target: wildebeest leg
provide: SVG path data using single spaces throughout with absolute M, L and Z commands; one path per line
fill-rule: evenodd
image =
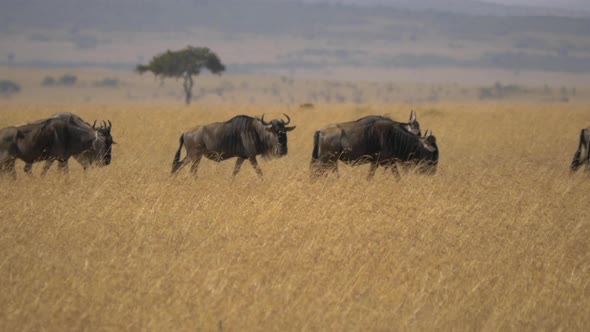
M 16 167 L 15 162 L 16 164 L 16 159 L 12 159 L 8 162 L 9 174 L 10 174 L 12 178 L 16 180 Z
M 32 171 L 33 163 L 26 163 L 23 169 L 26 174 L 31 175 L 32 175 Z
M 198 154 L 192 159 L 192 163 L 191 168 L 190 170 L 192 174 L 196 176 L 197 175 L 198 167 L 202 158 L 202 154 Z
M 12 158 L 8 158 L 6 159 L 0 163 L 0 172 L 3 174 L 9 174 L 14 179 L 16 179 L 16 170 L 15 165 L 16 159 Z
M 87 170 L 87 169 L 91 167 L 91 163 L 89 162 L 85 159 L 77 157 L 74 157 L 77 162 L 83 167 L 83 171 L 85 175 Z
M 378 167 L 378 163 L 376 162 L 372 162 L 370 165 L 369 173 L 367 177 L 367 179 L 368 181 L 372 179 L 373 178 Z
M 398 168 L 397 163 L 394 163 L 390 165 L 391 169 L 391 171 L 396 180 L 399 181 L 401 180 L 401 176 Z
M 46 174 L 50 168 L 53 162 L 52 160 L 47 160 L 44 165 L 41 174 L 41 176 L 45 176 Z
M 263 172 L 262 171 L 258 165 L 255 155 L 254 157 L 250 157 L 249 160 L 259 177 L 261 177 L 263 176 Z
M 570 166 L 570 170 L 573 172 L 577 171 L 584 161 L 584 156 L 582 156 L 582 152 L 585 147 L 584 144 L 584 132 L 585 130 L 583 129 L 580 134 L 579 143 L 578 147 L 575 153 L 572 161 Z M 586 155 L 588 155 L 588 151 L 586 151 Z
M 190 156 L 188 154 L 182 161 L 176 162 L 173 163 L 171 174 L 174 175 L 178 173 L 189 161 L 190 160 Z
M 68 166 L 68 162 L 67 159 L 65 160 L 58 160 L 58 167 L 59 171 L 63 174 L 67 174 L 69 170 Z
M 581 159 L 581 148 L 579 147 L 577 151 L 575 153 L 572 161 L 570 167 L 570 171 L 575 172 L 580 166 L 581 162 L 580 157 Z
M 232 175 L 232 181 L 238 173 L 239 172 L 242 165 L 245 160 L 244 158 L 237 158 L 234 169 Z
M 339 178 L 340 178 L 340 176 L 338 168 L 338 161 L 334 161 L 332 165 L 332 168 L 331 169 L 334 174 L 335 172 L 336 177 Z
M 314 180 L 319 177 L 325 175 L 326 171 L 326 167 L 321 161 L 317 160 L 312 160 L 311 164 L 310 165 L 310 176 L 312 180 Z

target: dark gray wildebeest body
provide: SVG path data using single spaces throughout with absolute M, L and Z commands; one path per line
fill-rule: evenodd
M 578 147 L 574 155 L 574 157 L 570 166 L 571 171 L 576 171 L 583 165 L 585 165 L 585 171 L 590 173 L 590 128 L 586 128 L 581 130 Z
M 15 163 L 15 159 L 20 159 L 27 163 L 32 163 L 47 160 L 57 160 L 59 169 L 63 172 L 67 172 L 68 164 L 68 159 L 72 156 L 77 155 L 91 148 L 99 143 L 96 131 L 82 128 L 71 124 L 59 118 L 49 119 L 40 123 L 23 125 L 18 127 L 10 127 L 0 130 L 0 168 L 3 173 L 8 173 L 16 178 Z
M 390 121 L 401 128 L 408 132 L 421 137 L 421 130 L 420 125 L 417 119 L 416 113 L 412 110 L 410 114 L 409 119 L 406 123 L 393 120 L 393 119 L 387 116 L 375 116 L 377 115 L 366 116 L 357 120 L 343 123 L 336 124 L 335 126 L 342 128 L 347 128 L 356 126 L 361 125 L 371 125 L 377 121 L 381 120 Z M 383 165 L 383 167 L 386 171 L 389 165 Z
M 72 157 L 82 166 L 85 172 L 90 167 L 95 166 L 100 167 L 109 165 L 112 158 L 112 144 L 115 144 L 111 135 L 111 130 L 112 126 L 109 120 L 108 124 L 103 122 L 102 126 L 96 127 L 96 120 L 93 125 L 91 125 L 83 120 L 78 116 L 69 112 L 62 112 L 54 115 L 49 119 L 61 119 L 72 125 L 85 129 L 96 131 L 98 140 L 91 148 Z M 42 175 L 45 175 L 53 163 L 53 160 L 47 160 L 42 171 Z M 25 172 L 30 174 L 32 171 L 32 163 L 26 163 L 24 170 Z M 38 120 L 40 121 L 33 122 L 30 124 L 39 124 L 46 120 Z
M 364 118 L 357 121 L 334 125 L 317 131 L 314 136 L 314 144 L 311 165 L 312 177 L 324 175 L 328 170 L 338 174 L 338 161 L 354 166 L 371 163 L 368 179 L 373 177 L 377 168 L 381 166 L 386 168 L 391 167 L 393 174 L 399 179 L 398 163 L 418 166 L 421 172 L 429 174 L 435 174 L 439 153 L 435 137 L 428 133 L 423 137 L 411 133 L 402 125 L 387 118 L 368 121 Z
M 296 127 L 287 127 L 291 119 L 285 114 L 287 121 L 279 120 L 264 121 L 264 115 L 259 119 L 243 115 L 237 116 L 225 122 L 214 123 L 197 127 L 182 134 L 179 141 L 180 145 L 175 155 L 172 166 L 172 175 L 191 162 L 191 171 L 195 176 L 202 157 L 218 162 L 235 157 L 237 158 L 233 173 L 233 178 L 237 175 L 244 161 L 249 160 L 258 175 L 262 176 L 262 171 L 258 165 L 256 156 L 261 155 L 266 158 L 278 158 L 286 155 L 288 151 L 287 142 L 287 132 L 292 130 Z M 181 162 L 180 157 L 183 145 L 188 153 Z

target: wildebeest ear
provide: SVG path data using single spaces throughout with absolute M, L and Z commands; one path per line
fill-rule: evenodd
M 291 131 L 295 129 L 296 127 L 297 126 L 293 126 L 291 127 L 285 127 L 285 131 Z
M 96 129 L 95 124 L 96 126 L 96 120 L 95 120 L 92 126 L 93 129 Z
M 411 123 L 416 121 L 416 114 L 413 109 L 411 112 L 411 114 L 408 122 Z

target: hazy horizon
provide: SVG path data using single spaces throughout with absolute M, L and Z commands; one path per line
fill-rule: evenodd
M 386 8 L 375 9 L 370 6 L 326 6 L 319 3 L 361 3 L 361 0 L 303 0 L 200 1 L 180 0 L 169 3 L 136 0 L 104 1 L 83 3 L 66 0 L 43 1 L 33 0 L 25 3 L 12 1 L 2 3 L 0 14 L 0 66 L 44 68 L 102 68 L 130 71 L 137 65 L 168 49 L 178 49 L 189 45 L 211 47 L 227 65 L 227 74 L 266 75 L 321 78 L 333 80 L 345 79 L 386 81 L 409 77 L 417 81 L 438 82 L 449 80 L 488 83 L 498 81 L 516 83 L 539 83 L 539 77 L 545 77 L 547 82 L 585 82 L 590 69 L 590 16 L 567 8 L 583 4 L 577 0 L 560 2 L 561 8 L 525 7 L 521 5 L 546 5 L 548 0 L 489 0 L 485 2 L 473 0 L 367 0 L 363 4 L 392 4 Z M 500 1 L 518 6 L 499 5 Z

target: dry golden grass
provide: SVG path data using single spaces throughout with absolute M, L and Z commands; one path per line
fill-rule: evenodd
M 116 145 L 111 166 L 84 174 L 73 160 L 69 177 L 59 177 L 55 169 L 44 179 L 39 178 L 40 165 L 31 178 L 24 176 L 20 162 L 18 180 L 0 179 L 0 329 L 5 331 L 28 330 L 232 330 L 587 330 L 590 326 L 590 180 L 581 173 L 569 176 L 568 169 L 580 128 L 589 124 L 586 105 L 485 104 L 427 105 L 416 109 L 423 129 L 433 129 L 441 151 L 439 172 L 433 177 L 404 174 L 400 183 L 381 170 L 371 183 L 364 181 L 369 167 L 341 167 L 341 177 L 310 183 L 308 170 L 314 130 L 329 123 L 354 119 L 367 114 L 390 114 L 405 121 L 410 109 L 402 106 L 376 106 L 359 110 L 352 106 L 335 106 L 289 111 L 297 128 L 289 135 L 289 156 L 261 164 L 265 181 L 259 181 L 248 163 L 232 184 L 233 160 L 218 164 L 203 160 L 196 180 L 185 170 L 176 178 L 168 176 L 180 132 L 197 124 L 227 119 L 236 114 L 267 114 L 276 117 L 288 109 L 283 106 L 140 106 L 1 106 L 0 127 L 37 119 L 62 111 L 73 111 L 88 120 L 111 118 Z

